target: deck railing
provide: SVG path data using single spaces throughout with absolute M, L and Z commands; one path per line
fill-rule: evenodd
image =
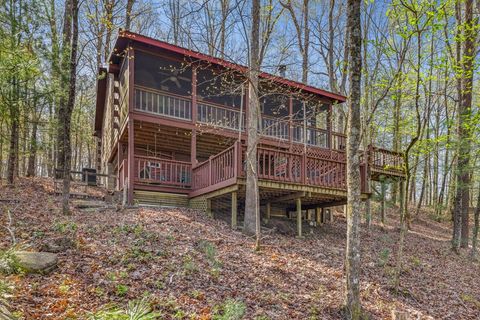
M 289 140 L 289 125 L 288 121 L 284 121 L 280 119 L 266 116 L 262 115 L 261 120 L 260 133 L 265 136 L 283 140 Z
M 143 183 L 164 185 L 191 188 L 192 167 L 190 162 L 185 162 L 173 160 L 150 157 L 135 156 L 135 181 Z
M 403 172 L 404 161 L 401 153 L 396 152 L 372 146 L 369 146 L 370 166 L 374 169 L 378 169 L 399 172 Z
M 273 138 L 287 141 L 291 138 L 293 142 L 323 148 L 329 148 L 342 151 L 346 150 L 346 136 L 340 133 L 334 132 L 329 133 L 327 130 L 313 127 L 308 127 L 304 128 L 303 124 L 294 123 L 290 126 L 289 121 L 265 115 L 262 115 L 259 125 L 259 133 L 265 137 Z M 181 96 L 166 92 L 139 86 L 135 86 L 135 96 L 134 109 L 138 111 L 145 112 L 165 117 L 183 120 L 192 121 L 192 98 L 188 96 Z M 203 101 L 197 101 L 197 116 L 196 122 L 220 128 L 238 131 L 239 127 L 240 117 L 242 122 L 241 130 L 245 132 L 245 112 L 240 116 L 240 110 L 236 108 L 226 107 Z
M 325 187 L 337 189 L 346 189 L 346 163 L 341 161 L 321 159 L 312 157 L 307 157 L 306 166 L 307 166 L 306 170 L 307 184 L 312 185 Z
M 294 124 L 292 127 L 293 132 L 292 141 L 299 143 L 305 143 L 310 146 L 314 146 L 324 148 L 328 148 L 328 131 L 323 129 L 308 127 L 304 128 L 302 125 Z M 306 128 L 306 134 L 304 133 Z
M 202 102 L 198 102 L 197 107 L 197 120 L 198 122 L 223 128 L 235 130 L 239 130 L 240 115 L 240 111 L 232 108 L 228 108 Z M 245 130 L 245 119 L 243 111 L 241 131 Z
M 235 182 L 237 177 L 246 177 L 246 148 L 237 142 L 225 150 L 192 168 L 191 163 L 180 161 L 141 156 L 135 156 L 135 164 L 134 168 L 135 182 L 163 186 L 172 186 L 190 189 L 194 191 L 205 190 L 213 191 L 216 186 L 226 186 Z M 259 179 L 290 183 L 294 183 L 340 190 L 346 190 L 346 162 L 344 157 L 339 158 L 333 154 L 337 151 L 325 150 L 325 152 L 332 152 L 331 156 L 322 154 L 317 156 L 302 154 L 281 150 L 259 147 L 257 151 L 257 171 Z M 362 192 L 368 192 L 368 181 L 369 177 L 368 164 L 362 160 L 360 169 Z M 127 178 L 127 162 L 125 158 L 119 166 L 119 188 L 123 187 Z
M 192 120 L 192 115 L 191 100 L 180 96 L 173 95 L 169 93 L 167 94 L 155 90 L 137 87 L 135 89 L 135 110 L 178 119 L 187 120 Z
M 304 172 L 302 166 L 302 156 L 285 151 L 263 148 L 258 148 L 257 157 L 257 167 L 258 177 L 261 179 L 298 183 L 302 182 L 302 172 Z
M 237 142 L 234 145 L 219 153 L 211 157 L 198 165 L 192 170 L 193 182 L 192 186 L 194 190 L 204 188 L 215 185 L 236 177 L 237 175 L 238 161 Z

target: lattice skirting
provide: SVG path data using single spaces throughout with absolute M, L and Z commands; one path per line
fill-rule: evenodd
M 189 207 L 191 208 L 205 212 L 207 211 L 207 200 L 206 196 L 199 196 L 197 197 L 196 197 L 189 199 Z

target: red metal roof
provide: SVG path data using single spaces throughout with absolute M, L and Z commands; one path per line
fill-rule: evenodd
M 130 31 L 120 30 L 114 49 L 117 52 L 122 52 L 128 43 L 123 40 L 128 39 L 176 53 L 196 59 L 239 71 L 245 74 L 248 70 L 248 67 L 230 62 L 226 60 L 214 57 L 191 50 L 175 45 L 139 34 Z M 342 95 L 334 93 L 311 86 L 295 81 L 290 80 L 264 72 L 261 72 L 260 77 L 271 80 L 277 83 L 289 86 L 295 88 L 295 89 L 322 96 L 341 103 L 346 101 L 346 97 Z M 113 59 L 114 55 L 112 54 L 111 58 Z

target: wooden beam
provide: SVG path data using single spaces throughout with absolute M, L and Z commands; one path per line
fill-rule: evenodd
M 233 229 L 236 229 L 237 227 L 237 192 L 235 191 L 231 193 L 231 225 Z
M 234 177 L 216 184 L 211 185 L 205 188 L 194 190 L 190 193 L 190 197 L 195 197 L 203 194 L 208 194 L 207 197 L 211 198 L 211 197 L 215 197 L 210 195 L 210 193 L 214 193 L 214 191 L 217 191 L 217 190 L 222 194 L 230 192 L 231 190 L 227 192 L 224 192 L 225 188 L 236 185 L 237 181 L 236 181 L 237 179 Z M 224 190 L 219 190 L 219 189 L 224 189 Z M 238 188 L 238 186 L 237 187 Z
M 267 203 L 273 202 L 279 202 L 295 200 L 299 198 L 302 198 L 307 196 L 307 192 L 303 191 L 299 192 L 297 192 L 283 196 L 277 197 L 270 199 L 267 200 Z
M 297 236 L 298 238 L 302 238 L 302 211 L 301 198 L 297 198 L 296 201 L 297 220 Z
M 347 201 L 346 199 L 343 200 L 333 201 L 315 204 L 305 205 L 302 207 L 305 209 L 321 208 L 325 208 L 338 206 L 345 205 Z M 289 207 L 286 209 L 292 211 L 296 209 L 296 207 Z

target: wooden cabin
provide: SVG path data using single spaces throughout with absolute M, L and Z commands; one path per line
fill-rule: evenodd
M 246 77 L 247 67 L 216 58 L 131 32 L 121 31 L 112 53 L 108 69 L 101 69 L 98 80 L 95 131 L 98 142 L 98 168 L 101 172 L 116 175 L 115 189 L 123 192 L 128 204 L 151 202 L 163 205 L 188 206 L 209 212 L 231 212 L 233 225 L 243 213 L 245 193 L 245 158 L 247 134 L 245 128 L 247 111 L 249 107 Z M 260 97 L 261 117 L 258 124 L 261 137 L 258 147 L 257 166 L 262 213 L 267 217 L 288 215 L 290 211 L 304 212 L 296 217 L 311 216 L 309 210 L 313 210 L 318 220 L 323 208 L 346 203 L 346 136 L 341 132 L 336 132 L 332 120 L 333 108 L 346 101 L 346 97 L 263 72 L 260 77 Z M 361 166 L 362 194 L 368 198 L 370 181 L 381 175 L 402 177 L 402 159 L 400 154 L 370 146 L 364 153 Z

